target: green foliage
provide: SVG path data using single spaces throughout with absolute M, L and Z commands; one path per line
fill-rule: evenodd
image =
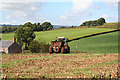
M 99 18 L 97 21 L 97 25 L 104 25 L 102 24 L 106 23 L 104 18 Z
M 17 38 L 18 44 L 19 42 L 22 46 L 24 42 L 25 44 L 25 49 L 28 49 L 28 46 L 31 41 L 35 38 L 35 34 L 34 34 L 33 30 L 29 24 L 26 24 L 22 26 L 19 26 L 17 30 L 15 32 L 15 37 Z M 23 43 L 22 44 L 22 42 L 23 42 Z
M 0 33 L 6 33 L 13 32 L 18 28 L 14 26 L 2 26 L 4 27 L 0 28 Z
M 41 25 L 43 29 L 43 31 L 46 31 L 52 29 L 53 27 L 50 22 L 45 22 L 41 24 Z
M 91 21 L 87 21 L 83 22 L 80 26 L 88 26 L 88 27 L 92 26 L 96 26 L 103 25 L 105 23 L 106 23 L 104 18 L 100 18 L 97 20 Z
M 30 42 L 29 48 L 32 53 L 37 53 L 41 52 L 45 53 L 49 52 L 49 44 L 48 44 L 44 41 L 42 41 L 38 40 L 40 41 L 34 40 Z
M 53 29 L 53 27 L 50 22 L 44 22 L 42 25 L 42 27 L 40 23 L 36 23 L 32 24 L 31 22 L 28 22 L 26 23 L 22 26 L 27 27 L 34 29 L 32 30 L 35 31 L 44 31 L 42 30 L 46 31 L 52 29 Z M 0 33 L 7 33 L 16 31 L 18 27 L 12 26 L 5 26 L 0 28 Z
M 43 31 L 43 29 L 41 25 L 39 24 L 41 23 L 34 23 L 33 25 L 32 23 L 33 29 L 33 31 Z
M 28 27 L 33 28 L 32 23 L 30 22 L 28 22 L 23 25 L 24 27 Z
M 34 40 L 30 42 L 29 47 L 29 48 L 32 53 L 36 52 L 34 53 L 39 53 L 40 51 L 40 43 L 36 40 Z
M 29 27 L 30 27 L 34 30 L 32 31 L 46 31 L 52 29 L 53 27 L 50 22 L 45 22 L 40 25 L 40 23 L 35 23 L 33 24 L 29 22 L 28 22 L 23 25 Z
M 50 45 L 44 41 L 40 41 L 39 43 L 40 45 L 40 49 L 41 51 L 40 52 L 44 53 L 48 53 L 49 51 L 49 47 Z
M 76 26 L 72 26 L 72 28 L 76 28 Z

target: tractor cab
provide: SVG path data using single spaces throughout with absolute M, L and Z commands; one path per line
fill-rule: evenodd
M 65 43 L 66 43 L 66 39 L 63 37 L 57 37 L 57 41 L 61 41 Z

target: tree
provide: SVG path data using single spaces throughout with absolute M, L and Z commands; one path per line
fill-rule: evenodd
M 97 25 L 104 25 L 102 24 L 106 23 L 104 18 L 99 18 L 97 21 Z
M 37 27 L 37 31 L 43 31 L 43 27 L 39 24 L 41 23 L 37 23 L 36 25 Z
M 17 30 L 15 32 L 15 36 L 17 39 L 18 43 L 22 44 L 22 42 L 25 43 L 25 49 L 28 49 L 29 44 L 35 37 L 35 35 L 32 28 L 29 26 L 27 26 L 26 24 L 22 26 L 19 26 Z
M 13 32 L 18 28 L 14 26 L 4 26 L 0 28 L 0 33 L 6 33 Z
M 25 27 L 29 27 L 33 29 L 33 26 L 31 22 L 28 22 L 24 24 Z
M 93 26 L 104 25 L 102 24 L 106 23 L 104 18 L 100 18 L 97 20 L 91 21 L 87 21 L 83 22 L 80 26 L 89 26 L 87 27 Z
M 43 31 L 47 31 L 48 30 L 53 29 L 53 27 L 50 22 L 45 22 L 41 24 L 41 25 L 43 29 Z

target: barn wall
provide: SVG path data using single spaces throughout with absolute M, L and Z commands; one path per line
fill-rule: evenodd
M 21 47 L 18 43 L 14 42 L 8 49 L 8 53 L 22 53 L 22 45 Z
M 5 48 L 5 53 L 8 54 L 8 48 Z

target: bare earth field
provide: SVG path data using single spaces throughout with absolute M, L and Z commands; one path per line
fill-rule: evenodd
M 32 53 L 28 54 L 2 54 L 2 77 L 13 78 L 49 78 L 85 78 L 91 78 L 95 76 L 98 77 L 102 76 L 101 75 L 107 78 L 111 75 L 112 77 L 116 77 L 117 76 L 118 60 L 118 54 L 116 53 L 112 54 L 96 53 L 81 53 L 59 54 L 44 54 L 38 53 L 31 54 Z

